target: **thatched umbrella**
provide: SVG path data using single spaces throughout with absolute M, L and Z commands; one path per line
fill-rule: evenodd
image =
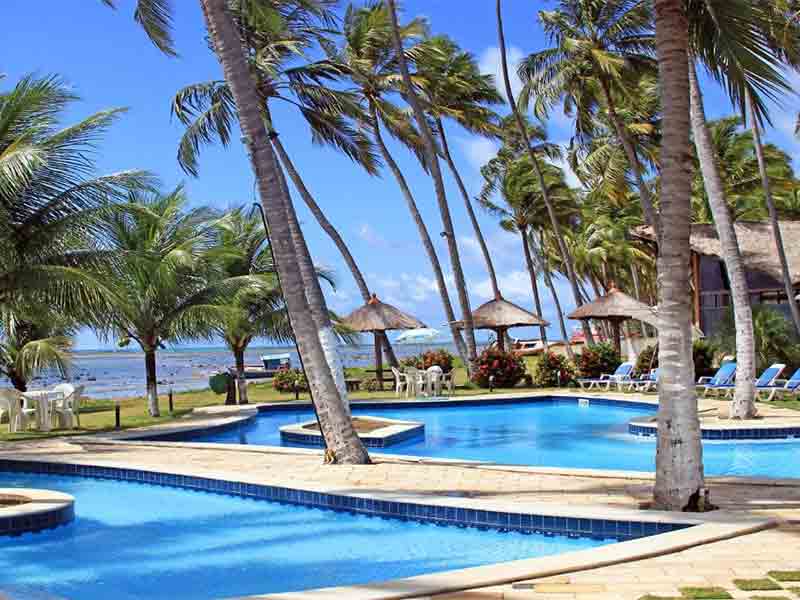
M 614 333 L 614 344 L 617 352 L 621 354 L 621 345 L 620 324 L 624 321 L 630 319 L 639 320 L 657 327 L 658 323 L 657 313 L 653 308 L 612 287 L 607 294 L 579 307 L 568 316 L 568 318 L 578 320 L 587 320 L 591 319 L 606 320 L 611 323 Z
M 425 328 L 426 325 L 414 317 L 403 312 L 391 305 L 381 302 L 374 293 L 368 302 L 341 320 L 342 324 L 354 331 L 363 332 L 372 332 L 374 336 L 376 367 L 376 373 L 379 384 L 383 386 L 382 347 L 378 333 L 392 330 Z
M 474 329 L 488 329 L 496 332 L 498 347 L 502 350 L 505 344 L 505 335 L 508 329 L 516 327 L 537 326 L 546 326 L 550 324 L 537 315 L 522 308 L 504 299 L 500 298 L 485 303 L 472 312 Z M 463 321 L 458 321 L 455 326 L 463 327 Z

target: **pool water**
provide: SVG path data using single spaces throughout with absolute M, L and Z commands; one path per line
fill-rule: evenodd
M 655 407 L 640 405 L 623 406 L 592 401 L 586 407 L 573 400 L 552 399 L 543 401 L 480 405 L 397 407 L 353 407 L 353 413 L 425 422 L 425 436 L 412 439 L 379 451 L 388 453 L 486 461 L 508 464 L 560 467 L 653 471 L 655 463 L 655 439 L 628 434 L 629 419 L 655 413 Z M 703 441 L 703 455 L 706 475 L 800 477 L 800 440 L 771 441 Z M 186 435 L 185 440 L 271 445 L 283 445 L 278 430 L 281 425 L 306 421 L 315 418 L 310 410 L 284 411 L 261 412 L 254 420 L 236 428 L 204 435 Z
M 131 600 L 135 599 L 200 600 L 371 582 L 590 548 L 615 542 L 608 540 L 447 527 L 294 506 L 218 494 L 128 482 L 77 477 L 0 472 L 0 487 L 42 487 L 70 493 L 76 498 L 76 521 L 56 529 L 14 537 L 0 537 L 0 597 L 16 600 Z

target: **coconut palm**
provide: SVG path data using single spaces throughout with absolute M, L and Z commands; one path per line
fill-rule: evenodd
M 250 156 L 266 218 L 270 229 L 270 236 L 283 293 L 294 330 L 299 352 L 302 356 L 322 432 L 328 448 L 327 459 L 341 463 L 369 463 L 369 456 L 354 429 L 346 407 L 338 389 L 315 323 L 305 292 L 305 281 L 299 270 L 297 250 L 289 224 L 289 206 L 291 202 L 262 119 L 262 103 L 246 59 L 239 32 L 224 0 L 200 0 L 212 44 L 221 64 L 238 112 L 240 124 Z M 294 239 L 298 238 L 299 232 L 295 231 Z
M 206 335 L 208 321 L 217 314 L 211 307 L 220 299 L 231 296 L 247 284 L 257 283 L 246 278 L 228 279 L 221 277 L 213 252 L 215 233 L 212 223 L 214 215 L 207 209 L 186 210 L 188 200 L 182 188 L 178 187 L 167 193 L 133 193 L 123 208 L 106 216 L 106 247 L 118 257 L 103 278 L 103 286 L 109 302 L 102 329 L 107 334 L 117 338 L 122 347 L 135 340 L 144 352 L 148 407 L 151 416 L 159 416 L 157 385 L 156 352 L 168 342 L 180 342 Z
M 30 381 L 44 371 L 55 370 L 63 377 L 67 377 L 70 365 L 71 337 L 74 333 L 74 324 L 60 315 L 41 306 L 21 308 L 18 304 L 12 308 L 7 306 L 0 310 L 0 373 L 9 379 L 14 388 L 24 393 Z
M 439 35 L 422 42 L 431 49 L 420 54 L 416 62 L 416 76 L 419 81 L 419 91 L 427 114 L 432 118 L 441 152 L 458 187 L 486 266 L 495 299 L 502 297 L 491 257 L 465 185 L 450 151 L 443 119 L 451 119 L 471 133 L 484 136 L 495 134 L 497 117 L 488 106 L 502 103 L 502 98 L 497 91 L 492 75 L 482 74 L 473 55 L 459 48 L 457 44 L 446 36 Z
M 472 369 L 471 365 L 477 360 L 477 353 L 471 308 L 457 242 L 448 203 L 439 161 L 439 149 L 411 77 L 404 46 L 404 40 L 398 20 L 397 12 L 394 0 L 388 0 L 388 9 L 391 27 L 391 37 L 402 81 L 400 88 L 406 100 L 411 106 L 422 140 L 429 172 L 433 180 L 436 197 L 443 225 L 443 233 L 447 243 L 454 282 L 462 311 L 462 317 L 469 361 L 466 365 L 469 373 Z
M 371 133 L 383 160 L 392 173 L 402 193 L 416 226 L 433 271 L 445 313 L 455 345 L 465 364 L 469 364 L 467 348 L 460 330 L 454 325 L 457 321 L 449 295 L 443 271 L 428 230 L 406 178 L 384 141 L 383 129 L 406 145 L 425 163 L 420 136 L 402 109 L 394 104 L 388 96 L 396 89 L 398 77 L 396 56 L 392 47 L 391 21 L 385 4 L 375 4 L 360 8 L 349 4 L 344 17 L 342 34 L 343 38 L 341 47 L 330 53 L 328 57 L 345 70 L 369 117 L 364 125 Z M 421 20 L 413 20 L 401 27 L 401 37 L 408 41 L 423 37 L 426 28 Z M 408 52 L 415 56 L 412 48 Z
M 89 269 L 107 262 L 109 254 L 97 246 L 98 218 L 112 199 L 123 197 L 128 190 L 150 185 L 153 179 L 143 171 L 127 171 L 101 176 L 96 176 L 93 150 L 96 143 L 123 111 L 116 109 L 99 112 L 73 125 L 61 127 L 61 119 L 78 99 L 58 77 L 25 76 L 9 91 L 0 93 L 0 305 L 19 304 L 47 304 L 62 313 L 87 320 L 106 306 L 100 287 Z
M 521 100 L 524 106 L 532 99 L 537 113 L 544 116 L 552 105 L 563 99 L 565 114 L 577 113 L 576 129 L 579 136 L 591 134 L 593 113 L 604 110 L 622 147 L 637 186 L 647 222 L 657 229 L 657 217 L 651 192 L 645 180 L 645 170 L 633 139 L 616 105 L 627 93 L 630 82 L 655 70 L 651 7 L 649 3 L 641 0 L 560 0 L 556 11 L 539 11 L 539 20 L 553 47 L 529 55 L 520 65 L 519 72 L 524 84 Z
M 501 0 L 496 0 L 496 17 L 502 70 L 507 100 L 510 106 L 512 114 L 518 126 L 519 133 L 523 140 L 539 182 L 539 187 L 542 191 L 542 199 L 548 214 L 553 235 L 558 245 L 560 257 L 566 267 L 567 277 L 572 289 L 574 299 L 577 306 L 581 306 L 583 301 L 581 296 L 572 258 L 561 231 L 556 212 L 549 195 L 543 171 L 534 149 L 531 145 L 524 119 L 518 107 L 512 91 L 509 77 L 502 20 Z M 594 339 L 589 325 L 584 320 L 582 324 L 585 337 L 588 343 L 593 343 Z
M 737 369 L 734 399 L 731 405 L 731 416 L 735 418 L 750 418 L 756 414 L 754 398 L 755 362 L 755 345 L 750 297 L 744 266 L 725 194 L 724 184 L 714 152 L 713 141 L 706 121 L 702 93 L 698 81 L 695 63 L 703 64 L 713 77 L 723 83 L 732 101 L 743 107 L 749 94 L 757 109 L 763 113 L 765 98 L 771 98 L 788 87 L 778 69 L 778 65 L 759 26 L 762 13 L 745 0 L 694 0 L 689 6 L 691 68 L 689 72 L 692 130 L 697 154 L 730 283 L 732 301 L 737 323 Z
M 689 96 L 686 83 L 688 78 L 688 23 L 683 0 L 654 0 L 656 41 L 663 109 L 663 132 L 661 158 L 661 191 L 659 205 L 659 221 L 671 225 L 660 230 L 657 263 L 659 283 L 659 399 L 654 506 L 666 510 L 695 510 L 701 507 L 705 487 L 692 353 L 690 285 L 690 209 L 691 181 Z

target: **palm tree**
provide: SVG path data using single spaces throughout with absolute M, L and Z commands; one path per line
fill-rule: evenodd
M 460 192 L 486 266 L 495 299 L 502 297 L 491 257 L 465 185 L 450 152 L 443 120 L 448 117 L 471 133 L 484 136 L 495 134 L 497 117 L 488 106 L 501 103 L 502 98 L 497 91 L 493 76 L 480 73 L 478 64 L 470 53 L 460 49 L 457 44 L 445 36 L 439 35 L 423 42 L 431 49 L 420 54 L 416 62 L 416 77 L 421 80 L 418 88 L 427 113 L 432 117 L 442 156 L 445 160 Z
M 575 273 L 573 262 L 561 231 L 553 204 L 550 199 L 542 168 L 530 141 L 524 120 L 518 108 L 512 91 L 509 77 L 502 20 L 501 0 L 496 0 L 496 14 L 498 37 L 505 91 L 513 115 L 517 123 L 519 132 L 523 140 L 539 182 L 539 187 L 542 191 L 542 199 L 547 209 L 553 235 L 557 243 L 561 258 L 566 268 L 567 276 L 571 286 L 576 306 L 582 306 L 582 298 L 579 290 L 577 277 Z M 582 324 L 586 340 L 589 344 L 594 342 L 591 328 L 584 320 Z
M 40 307 L 29 307 L 21 312 L 18 306 L 11 308 L 7 307 L 0 311 L 0 373 L 9 379 L 14 388 L 22 392 L 26 392 L 29 381 L 45 370 L 56 370 L 63 378 L 68 375 L 72 342 L 71 337 L 74 332 L 74 324 L 57 313 L 46 311 Z
M 629 82 L 655 70 L 651 7 L 648 2 L 636 0 L 561 0 L 556 11 L 540 11 L 539 19 L 554 47 L 529 55 L 520 65 L 519 72 L 525 86 L 520 102 L 525 105 L 533 93 L 538 114 L 545 114 L 550 106 L 563 98 L 566 114 L 577 112 L 576 127 L 579 135 L 590 134 L 592 115 L 603 104 L 609 120 L 623 149 L 638 189 L 646 220 L 655 229 L 658 225 L 654 203 L 635 144 L 617 107 L 618 98 L 625 98 Z
M 212 213 L 206 209 L 186 210 L 187 198 L 182 188 L 178 187 L 168 193 L 134 193 L 120 210 L 109 213 L 106 218 L 106 248 L 118 258 L 102 279 L 109 306 L 104 316 L 103 331 L 119 339 L 120 346 L 127 346 L 132 339 L 138 343 L 145 355 L 145 370 L 149 413 L 153 416 L 159 416 L 157 385 L 156 352 L 167 342 L 177 342 L 202 336 L 212 312 L 210 308 L 220 298 L 232 295 L 241 287 L 241 282 L 219 278 L 213 258 L 214 229 L 211 223 Z
M 445 314 L 456 347 L 465 364 L 469 364 L 468 353 L 461 331 L 455 326 L 456 319 L 441 265 L 429 233 L 405 176 L 386 145 L 382 132 L 383 128 L 407 146 L 421 158 L 423 154 L 418 134 L 405 113 L 385 96 L 396 89 L 397 77 L 396 57 L 392 48 L 390 19 L 384 4 L 374 4 L 361 9 L 349 4 L 343 22 L 343 46 L 330 53 L 330 58 L 346 72 L 369 116 L 364 125 L 371 133 L 383 159 L 395 178 L 414 221 L 434 274 Z M 401 36 L 405 39 L 421 38 L 425 31 L 424 24 L 418 20 L 413 20 L 402 28 Z
M 731 287 L 731 297 L 737 324 L 737 369 L 734 399 L 731 405 L 731 417 L 744 419 L 753 417 L 756 413 L 754 398 L 755 360 L 755 345 L 749 289 L 742 259 L 710 133 L 706 121 L 702 95 L 697 78 L 695 62 L 703 63 L 714 78 L 725 83 L 730 97 L 735 103 L 744 102 L 749 93 L 757 105 L 763 107 L 762 95 L 771 96 L 786 86 L 759 28 L 757 11 L 745 0 L 696 0 L 689 5 L 691 67 L 689 73 L 692 130 L 696 150 Z
M 150 185 L 153 179 L 143 171 L 127 171 L 101 176 L 95 175 L 94 145 L 123 111 L 116 109 L 99 112 L 73 125 L 61 128 L 60 124 L 67 110 L 78 99 L 59 78 L 25 76 L 10 91 L 0 94 L 0 305 L 47 304 L 62 313 L 88 322 L 96 313 L 101 313 L 107 305 L 100 288 L 90 269 L 107 262 L 111 257 L 93 241 L 99 234 L 98 221 L 109 202 L 122 197 L 130 190 Z
M 280 170 L 262 120 L 261 109 L 262 103 L 248 66 L 238 31 L 224 0 L 200 0 L 212 44 L 221 64 L 238 112 L 240 124 L 250 156 L 264 210 L 270 229 L 270 235 L 284 296 L 313 396 L 322 432 L 327 445 L 329 460 L 341 463 L 369 463 L 369 455 L 357 435 L 340 394 L 319 337 L 318 329 L 310 317 L 311 309 L 304 288 L 304 280 L 299 271 L 297 252 L 288 221 L 288 206 L 291 201 L 282 182 Z
M 704 501 L 704 480 L 700 434 L 692 355 L 691 312 L 689 281 L 690 247 L 690 208 L 691 180 L 689 98 L 687 85 L 688 71 L 688 23 L 683 0 L 654 0 L 657 56 L 659 65 L 663 112 L 663 133 L 661 159 L 661 190 L 659 208 L 661 222 L 671 224 L 659 231 L 657 265 L 659 281 L 659 357 L 660 373 L 658 423 L 654 501 L 655 507 L 666 510 L 697 510 Z

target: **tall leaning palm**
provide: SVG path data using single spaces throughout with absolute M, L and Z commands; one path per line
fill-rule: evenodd
M 655 70 L 651 5 L 645 0 L 560 0 L 557 10 L 539 12 L 540 22 L 553 47 L 529 55 L 520 65 L 519 72 L 525 84 L 521 101 L 524 105 L 532 97 L 539 114 L 544 114 L 551 105 L 563 99 L 566 113 L 577 112 L 576 125 L 578 135 L 590 134 L 592 115 L 602 104 L 627 157 L 630 170 L 637 185 L 646 220 L 656 230 L 658 226 L 654 203 L 650 189 L 644 178 L 644 167 L 634 142 L 617 107 L 618 97 L 624 96 L 629 83 Z
M 91 269 L 107 262 L 111 256 L 96 244 L 99 217 L 111 201 L 124 197 L 129 190 L 150 185 L 153 178 L 141 171 L 127 171 L 99 176 L 95 172 L 94 146 L 122 112 L 119 108 L 100 112 L 65 128 L 61 124 L 65 114 L 78 99 L 58 77 L 25 76 L 10 91 L 0 93 L 0 306 L 29 300 L 46 303 L 60 312 L 88 322 L 94 314 L 103 312 L 106 302 Z
M 531 144 L 523 117 L 518 108 L 511 86 L 508 68 L 502 19 L 501 0 L 496 0 L 496 15 L 498 39 L 505 90 L 512 114 L 517 122 L 519 133 L 524 142 L 536 175 L 539 181 L 539 187 L 542 191 L 542 199 L 547 211 L 553 235 L 557 244 L 561 260 L 565 266 L 576 306 L 581 306 L 583 302 L 572 258 L 564 238 L 561 234 L 561 229 L 553 203 L 550 198 L 541 164 Z M 594 339 L 589 325 L 584 320 L 582 324 L 585 337 L 588 343 L 593 343 Z
M 760 11 L 745 0 L 695 0 L 688 5 L 690 32 L 690 56 L 692 60 L 689 71 L 692 131 L 708 198 L 722 250 L 723 257 L 731 285 L 731 297 L 737 325 L 737 363 L 736 386 L 731 411 L 732 418 L 752 418 L 756 413 L 754 397 L 755 363 L 755 343 L 749 290 L 742 258 L 704 110 L 702 93 L 698 81 L 696 63 L 704 65 L 712 76 L 724 84 L 732 101 L 743 106 L 749 97 L 763 112 L 764 96 L 771 97 L 788 87 L 778 69 L 778 65 L 759 26 L 761 16 Z
M 472 365 L 477 357 L 472 315 L 466 281 L 461 263 L 458 246 L 447 199 L 439 159 L 439 150 L 411 77 L 394 0 L 387 0 L 391 25 L 391 37 L 402 81 L 401 90 L 411 106 L 423 142 L 424 154 L 430 174 L 433 180 L 436 197 L 443 225 L 443 234 L 446 239 L 454 281 L 462 311 L 462 317 L 469 361 L 468 372 L 472 371 Z
M 199 0 L 213 48 L 221 64 L 233 98 L 268 224 L 287 309 L 292 321 L 299 352 L 303 359 L 321 427 L 328 449 L 328 460 L 341 463 L 369 463 L 369 456 L 355 431 L 330 367 L 318 333 L 304 289 L 304 280 L 299 270 L 298 255 L 288 221 L 288 207 L 291 202 L 286 187 L 282 184 L 281 173 L 262 119 L 261 100 L 256 84 L 251 75 L 239 32 L 226 0 Z M 171 36 L 172 17 L 169 3 L 164 0 L 138 0 L 136 16 L 153 42 L 167 53 L 173 52 Z M 315 0 L 301 0 L 298 9 L 301 5 Z M 103 0 L 109 6 L 113 0 Z
M 689 287 L 691 188 L 689 97 L 687 85 L 688 71 L 688 24 L 683 0 L 655 0 L 655 25 L 663 110 L 663 134 L 661 158 L 662 185 L 659 205 L 660 221 L 671 225 L 660 230 L 657 263 L 659 295 L 659 359 L 660 371 L 658 425 L 654 503 L 657 508 L 668 510 L 696 510 L 702 507 L 705 486 L 692 352 L 690 291 Z
M 497 91 L 493 76 L 482 74 L 473 55 L 460 49 L 457 44 L 446 36 L 438 35 L 424 42 L 425 46 L 431 46 L 429 51 L 421 53 L 416 63 L 420 94 L 425 106 L 425 110 L 432 118 L 442 155 L 458 187 L 486 266 L 495 299 L 502 297 L 492 259 L 463 180 L 449 149 L 444 121 L 450 118 L 472 134 L 484 136 L 495 135 L 497 128 L 497 117 L 489 106 L 502 103 L 502 98 Z
M 391 101 L 391 93 L 396 90 L 397 78 L 397 63 L 391 40 L 391 23 L 385 4 L 377 3 L 361 8 L 349 5 L 344 16 L 342 45 L 331 53 L 331 58 L 345 71 L 366 110 L 368 118 L 364 125 L 371 133 L 383 160 L 395 178 L 417 229 L 436 281 L 444 312 L 459 354 L 465 362 L 469 364 L 468 351 L 461 332 L 455 325 L 457 321 L 442 268 L 429 232 L 406 177 L 389 149 L 384 138 L 384 130 L 411 149 L 419 158 L 423 156 L 419 134 L 410 122 L 405 112 Z M 424 22 L 413 20 L 402 27 L 401 36 L 409 40 L 421 38 L 425 31 Z

